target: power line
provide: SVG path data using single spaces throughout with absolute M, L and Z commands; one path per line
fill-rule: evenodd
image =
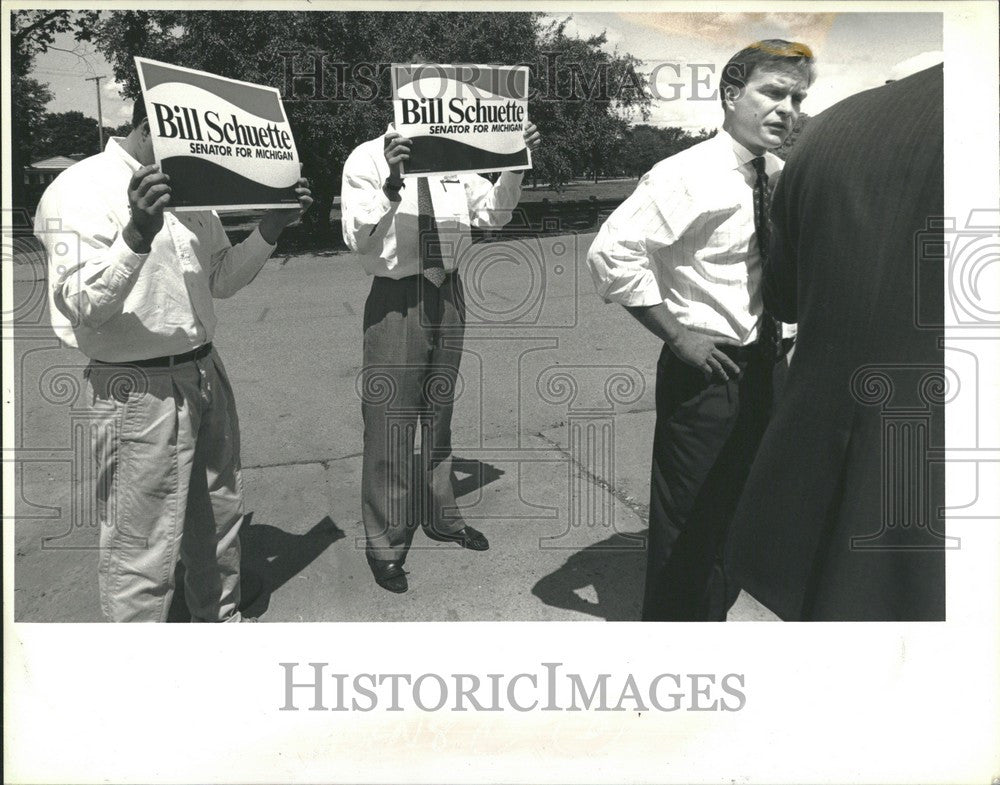
M 64 71 L 45 69 L 35 69 L 30 73 L 33 75 L 39 74 L 44 75 L 55 75 L 66 76 L 81 77 L 84 72 L 76 71 L 73 72 L 69 71 Z

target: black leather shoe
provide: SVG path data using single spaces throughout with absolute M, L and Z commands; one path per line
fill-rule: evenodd
M 405 593 L 408 589 L 408 583 L 405 572 L 400 561 L 387 561 L 375 559 L 366 553 L 367 560 L 377 584 L 383 588 L 394 593 Z
M 441 542 L 457 542 L 461 547 L 477 551 L 485 551 L 489 549 L 489 544 L 487 539 L 482 533 L 467 525 L 457 531 L 452 533 L 441 533 L 433 531 L 429 528 L 424 531 L 430 539 Z

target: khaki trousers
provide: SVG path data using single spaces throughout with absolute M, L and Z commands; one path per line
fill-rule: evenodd
M 174 576 L 178 559 L 185 564 L 185 595 L 193 622 L 240 621 L 240 556 L 239 531 L 245 514 L 239 456 L 239 426 L 232 390 L 221 361 L 214 350 L 206 357 L 169 367 L 149 368 L 119 364 L 91 363 L 87 370 L 94 419 L 97 469 L 97 516 L 100 526 L 99 590 L 103 614 L 109 621 L 165 622 L 175 587 Z

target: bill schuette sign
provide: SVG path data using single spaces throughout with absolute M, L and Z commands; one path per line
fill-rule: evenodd
M 395 129 L 412 142 L 409 160 L 403 164 L 403 176 L 446 175 L 470 172 L 521 170 L 531 167 L 531 154 L 524 141 L 524 130 L 528 123 L 527 108 L 529 69 L 523 66 L 454 65 L 435 64 L 392 64 Z
M 294 139 L 277 89 L 137 57 L 135 61 L 149 120 L 156 163 L 171 177 L 172 201 L 170 209 L 178 211 L 213 209 L 219 211 L 291 207 L 299 204 L 294 190 L 301 172 Z

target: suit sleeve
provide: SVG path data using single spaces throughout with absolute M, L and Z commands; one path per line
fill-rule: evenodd
M 797 256 L 796 252 L 794 214 L 789 176 L 787 172 L 781 176 L 775 190 L 770 212 L 771 222 L 769 252 L 762 271 L 762 294 L 765 307 L 775 317 L 785 323 L 797 323 Z

